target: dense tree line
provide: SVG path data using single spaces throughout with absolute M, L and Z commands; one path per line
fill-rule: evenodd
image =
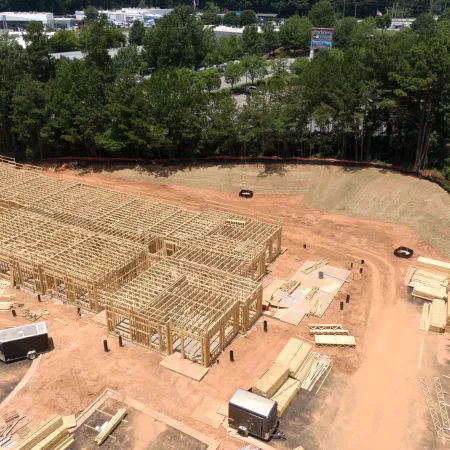
M 264 49 L 267 54 L 282 45 L 286 52 L 306 46 L 312 23 L 323 20 L 312 15 L 288 19 L 279 32 L 274 34 L 270 26 L 261 33 L 255 32 L 256 25 L 249 25 L 243 38 L 229 37 L 216 40 L 210 29 L 204 29 L 185 7 L 158 21 L 156 26 L 135 38 L 142 40 L 142 50 L 131 44 L 121 48 L 112 59 L 107 52 L 109 47 L 123 45 L 116 30 L 109 28 L 105 21 L 96 19 L 81 28 L 78 44 L 87 57 L 80 60 L 61 59 L 56 61 L 50 55 L 51 42 L 46 39 L 41 26 L 34 22 L 27 27 L 25 38 L 28 44 L 25 50 L 7 35 L 0 36 L 0 152 L 25 151 L 29 159 L 63 155 L 119 156 L 153 158 L 178 157 L 199 157 L 211 155 L 317 156 L 359 160 L 379 160 L 416 168 L 437 167 L 450 175 L 450 157 L 447 145 L 450 137 L 450 17 L 444 14 L 438 22 L 426 14 L 419 17 L 413 28 L 391 34 L 376 28 L 376 18 L 369 18 L 359 23 L 352 17 L 335 22 L 335 48 L 317 52 L 313 59 L 298 58 L 292 65 L 281 53 L 267 61 L 260 56 Z M 192 69 L 196 66 L 234 60 L 241 62 L 229 63 L 223 76 L 233 86 L 245 75 L 249 81 L 260 83 L 242 108 L 238 107 L 229 90 L 217 90 L 220 85 L 220 74 L 215 68 L 198 73 Z M 272 77 L 263 79 L 269 68 Z M 149 77 L 149 67 L 156 68 Z
M 48 11 L 58 14 L 73 14 L 75 10 L 82 10 L 90 5 L 100 9 L 112 9 L 124 7 L 153 7 L 170 8 L 182 5 L 192 5 L 192 0 L 0 0 L 0 11 Z M 396 10 L 394 13 L 396 17 L 416 16 L 425 12 L 433 12 L 440 13 L 448 2 L 443 0 L 398 0 L 333 0 L 333 7 L 339 17 L 357 15 L 358 19 L 375 15 L 377 10 L 384 13 L 395 5 Z M 222 12 L 226 8 L 230 10 L 253 10 L 259 12 L 269 12 L 278 13 L 285 17 L 295 13 L 304 14 L 319 0 L 216 0 L 216 4 Z M 207 0 L 199 0 L 199 8 L 202 9 L 206 6 Z

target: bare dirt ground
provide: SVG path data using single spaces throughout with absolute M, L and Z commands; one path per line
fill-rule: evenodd
M 350 168 L 330 166 L 256 165 L 193 166 L 183 167 L 174 166 L 164 167 L 158 166 L 137 170 L 128 168 L 114 171 L 113 175 L 125 181 L 193 187 L 236 194 L 242 188 L 254 190 L 256 194 L 296 194 L 303 195 L 302 204 L 322 211 L 361 218 L 406 225 L 416 231 L 423 240 L 437 248 L 445 255 L 450 257 L 450 195 L 437 185 L 424 180 L 386 170 L 374 168 Z
M 269 194 L 255 196 L 252 200 L 240 199 L 237 195 L 203 188 L 143 182 L 138 173 L 135 179 L 127 179 L 122 172 L 84 175 L 83 181 L 131 192 L 174 197 L 195 203 L 211 200 L 275 215 L 284 219 L 283 245 L 289 249 L 273 265 L 272 278 L 289 278 L 305 259 L 331 258 L 331 265 L 345 267 L 354 262 L 353 281 L 346 285 L 321 319 L 322 323 L 341 323 L 356 337 L 357 349 L 322 349 L 323 353 L 330 354 L 334 362 L 333 370 L 318 394 L 300 393 L 282 419 L 288 440 L 271 444 L 288 450 L 302 444 L 305 449 L 430 449 L 447 447 L 438 441 L 418 381 L 419 376 L 426 376 L 430 390 L 434 390 L 432 376 L 449 375 L 448 335 L 419 332 L 420 306 L 409 300 L 402 280 L 411 262 L 395 259 L 393 249 L 400 245 L 408 245 L 419 255 L 443 257 L 407 226 L 355 218 L 322 212 L 304 205 L 304 195 L 294 193 L 295 176 L 291 175 L 291 195 Z M 304 321 L 297 328 L 271 319 L 268 333 L 263 332 L 261 319 L 246 337 L 241 336 L 231 344 L 237 362 L 231 364 L 227 354 L 222 355 L 204 379 L 199 383 L 166 370 L 158 364 L 162 358 L 151 351 L 127 344 L 122 348 L 110 339 L 111 352 L 104 354 L 102 342 L 107 332 L 88 317 L 78 318 L 74 307 L 45 298 L 43 307 L 50 311 L 47 322 L 56 349 L 43 357 L 37 373 L 8 406 L 26 413 L 36 421 L 56 412 L 63 414 L 78 413 L 96 398 L 106 386 L 122 392 L 220 441 L 223 449 L 234 449 L 242 446 L 221 428 L 215 429 L 189 417 L 206 395 L 226 402 L 237 387 L 248 388 L 269 366 L 289 338 L 295 336 L 310 339 Z M 36 297 L 18 290 L 16 300 L 37 308 Z M 0 328 L 25 322 L 22 318 L 1 315 Z M 341 313 L 338 301 L 351 294 L 351 300 Z M 241 172 L 233 182 L 251 188 Z M 442 378 L 445 390 L 450 391 L 450 379 Z M 363 274 L 359 274 L 360 260 L 365 259 Z M 422 339 L 424 348 L 418 370 Z M 277 186 L 281 179 L 275 178 L 272 183 Z M 198 184 L 204 181 L 197 172 Z M 61 176 L 74 177 L 73 172 Z M 55 321 L 57 317 L 68 325 Z M 142 180 L 151 180 L 147 174 Z

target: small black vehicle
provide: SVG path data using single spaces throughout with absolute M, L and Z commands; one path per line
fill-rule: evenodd
M 27 358 L 31 360 L 35 359 L 37 355 L 49 351 L 49 342 L 47 329 L 45 321 L 38 323 L 0 330 L 0 360 L 4 362 L 9 362 L 21 359 Z

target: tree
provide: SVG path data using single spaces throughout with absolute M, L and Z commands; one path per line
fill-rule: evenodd
M 271 22 L 266 22 L 263 27 L 262 29 L 262 33 L 264 45 L 266 49 L 268 49 L 270 53 L 272 53 L 279 43 L 279 34 L 275 29 L 274 24 Z
M 248 25 L 256 24 L 257 20 L 256 19 L 256 13 L 252 10 L 244 10 L 243 12 L 242 10 L 240 17 L 239 16 L 241 26 L 244 27 Z
M 136 46 L 132 45 L 127 46 L 119 49 L 118 53 L 112 58 L 112 71 L 117 78 L 121 76 L 126 72 L 134 76 L 138 75 L 138 76 L 147 74 L 147 66 L 141 52 L 139 52 Z
M 233 27 L 238 26 L 240 22 L 239 17 L 234 11 L 230 11 L 225 14 L 223 20 L 224 24 Z
M 288 61 L 285 55 L 280 55 L 272 60 L 271 63 L 271 72 L 273 77 L 276 78 L 281 78 L 285 76 L 288 72 Z
M 89 5 L 84 9 L 85 19 L 86 23 L 91 23 L 99 19 L 98 9 L 91 5 Z
M 308 14 L 308 16 L 312 23 L 313 27 L 333 28 L 336 22 L 336 17 L 331 2 L 328 0 L 320 0 L 319 2 L 313 5 Z
M 283 46 L 288 49 L 293 49 L 304 48 L 308 46 L 311 40 L 311 33 L 312 25 L 310 20 L 306 17 L 300 18 L 297 14 L 287 19 L 280 28 L 280 41 Z
M 52 52 L 65 52 L 74 51 L 78 49 L 78 41 L 76 33 L 65 29 L 61 29 L 52 36 L 50 40 L 50 45 Z
M 213 68 L 202 71 L 200 74 L 200 77 L 204 84 L 205 88 L 209 94 L 212 90 L 216 90 L 220 88 L 221 84 L 221 78 L 219 73 L 217 69 Z
M 310 63 L 309 59 L 305 58 L 297 58 L 290 66 L 289 68 L 292 74 L 296 75 L 297 76 L 301 76 L 307 69 Z
M 243 67 L 240 63 L 228 62 L 224 75 L 225 75 L 225 81 L 233 88 L 236 83 L 239 82 L 244 73 Z
M 255 79 L 259 78 L 263 78 L 267 73 L 267 66 L 266 62 L 263 58 L 256 55 L 249 55 L 243 57 L 242 61 L 242 65 L 244 73 L 247 76 L 251 79 L 251 83 L 253 84 Z
M 45 33 L 44 27 L 42 23 L 34 21 L 30 21 L 25 28 L 25 32 L 23 36 L 26 46 L 26 50 L 31 64 L 33 77 L 38 80 L 43 81 L 47 81 L 51 76 L 53 72 L 53 61 L 50 55 L 50 48 L 49 41 Z
M 220 10 L 220 9 L 215 3 L 211 2 L 206 2 L 205 8 L 202 10 L 202 14 L 201 18 L 203 23 L 207 25 L 209 24 L 214 25 L 218 24 L 220 23 L 220 19 L 219 15 L 221 11 Z
M 44 124 L 45 114 L 45 102 L 44 85 L 42 82 L 29 78 L 24 78 L 18 85 L 15 90 L 12 99 L 12 119 L 13 125 L 12 130 L 22 142 L 26 143 L 27 147 L 31 152 L 31 157 L 35 158 L 36 153 L 43 160 L 43 141 L 41 135 L 41 130 Z
M 107 20 L 100 19 L 83 26 L 82 27 L 79 36 L 79 45 L 82 52 L 86 54 L 86 60 L 91 63 L 95 64 L 99 68 L 104 71 L 106 71 L 111 59 L 108 53 L 109 49 L 117 46 L 121 43 L 125 43 L 125 36 L 118 30 L 114 28 L 109 28 Z
M 193 67 L 201 64 L 210 49 L 210 44 L 211 40 L 207 37 L 214 31 L 204 29 L 203 24 L 192 15 L 190 7 L 180 7 L 165 16 L 156 23 L 145 35 L 143 42 L 145 54 L 150 66 L 158 68 L 166 66 L 179 67 Z
M 433 17 L 431 13 L 421 13 L 412 24 L 411 27 L 414 32 L 419 34 L 425 38 L 431 35 L 435 32 L 436 28 L 436 22 Z
M 376 24 L 377 28 L 384 30 L 390 27 L 390 26 L 392 22 L 392 18 L 390 14 L 391 13 L 387 13 L 379 17 L 378 15 L 376 18 Z
M 263 39 L 261 33 L 259 33 L 258 27 L 256 24 L 245 26 L 242 37 L 244 53 L 252 54 L 255 55 L 259 55 L 263 46 Z
M 450 8 L 445 8 L 443 12 L 439 15 L 439 21 L 450 20 Z
M 358 25 L 356 18 L 350 17 L 345 17 L 345 18 L 337 22 L 334 32 L 333 37 L 333 46 L 344 50 L 348 49 L 350 46 Z
M 128 36 L 128 40 L 130 44 L 134 45 L 141 46 L 145 33 L 145 29 L 144 24 L 143 22 L 139 20 L 135 20 L 132 25 Z

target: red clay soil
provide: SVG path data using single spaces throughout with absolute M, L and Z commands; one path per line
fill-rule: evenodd
M 118 190 L 174 197 L 196 203 L 211 200 L 274 215 L 284 219 L 283 246 L 289 249 L 273 264 L 271 277 L 288 279 L 306 259 L 330 258 L 332 265 L 345 268 L 353 261 L 353 281 L 345 286 L 323 316 L 313 322 L 341 323 L 356 337 L 357 349 L 321 349 L 333 358 L 335 379 L 345 381 L 317 394 L 333 414 L 321 415 L 311 410 L 312 430 L 316 443 L 313 447 L 323 449 L 396 449 L 443 448 L 434 437 L 433 426 L 417 380 L 419 375 L 426 376 L 431 390 L 433 376 L 438 376 L 448 355 L 443 336 L 419 331 L 420 307 L 407 302 L 403 279 L 411 262 L 395 258 L 392 251 L 401 244 L 413 248 L 416 255 L 439 257 L 439 253 L 425 244 L 408 227 L 329 214 L 302 207 L 302 196 L 274 195 L 256 196 L 250 200 L 225 193 L 184 187 L 125 182 L 113 174 L 91 174 L 83 177 L 87 182 L 103 186 L 115 181 Z M 107 337 L 105 329 L 86 318 L 78 318 L 74 307 L 55 303 L 49 299 L 44 299 L 44 306 L 50 313 L 46 320 L 56 349 L 43 357 L 38 372 L 9 405 L 37 420 L 56 412 L 62 414 L 79 413 L 107 387 L 117 390 L 221 441 L 221 448 L 232 449 L 242 447 L 221 428 L 216 429 L 191 419 L 190 415 L 206 395 L 226 402 L 237 387 L 248 388 L 269 366 L 289 338 L 297 335 L 310 340 L 305 321 L 296 328 L 270 318 L 268 334 L 263 332 L 261 319 L 248 334 L 235 340 L 230 348 L 234 350 L 236 362 L 230 364 L 227 353 L 223 355 L 200 384 L 160 367 L 161 356 L 151 351 L 127 344 L 123 349 L 109 337 L 111 352 L 104 354 L 102 340 Z M 16 300 L 38 308 L 36 298 L 18 290 Z M 0 328 L 26 322 L 21 318 L 6 318 L 3 313 L 0 317 Z M 422 336 L 426 336 L 421 371 L 417 368 Z M 339 312 L 339 300 L 345 299 L 346 293 L 351 295 L 351 303 Z M 285 448 L 297 447 L 300 443 L 287 443 Z M 56 316 L 68 325 L 56 321 Z

